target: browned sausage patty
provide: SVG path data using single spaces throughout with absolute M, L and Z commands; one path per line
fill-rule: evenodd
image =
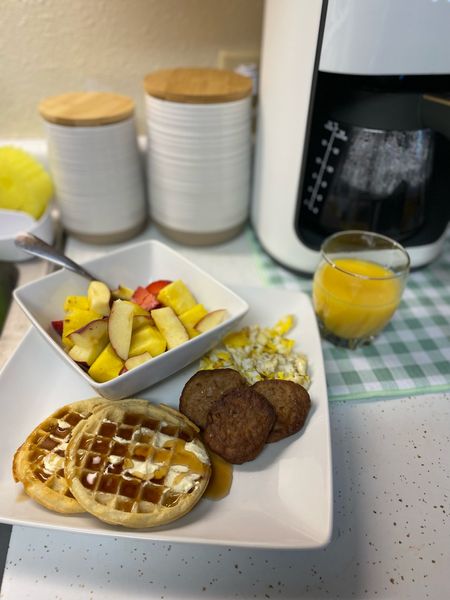
M 276 413 L 276 421 L 267 439 L 267 442 L 275 442 L 291 435 L 297 432 L 303 427 L 310 409 L 311 403 L 309 394 L 305 388 L 298 384 L 291 381 L 283 380 L 265 380 L 254 383 L 250 388 L 262 395 L 269 401 L 274 408 Z
M 214 402 L 220 398 L 223 393 L 237 387 L 243 387 L 248 385 L 246 380 L 237 371 L 227 368 L 225 369 L 201 370 L 194 374 L 186 383 L 181 394 L 179 404 L 179 410 L 202 429 L 206 426 L 207 415 Z
M 240 464 L 254 459 L 261 451 L 265 444 L 267 437 L 273 426 L 276 416 L 274 408 L 263 396 L 250 388 L 241 387 L 232 390 L 222 395 L 220 399 L 215 402 L 208 413 L 207 422 L 204 434 L 204 440 L 209 447 L 227 461 L 234 464 Z

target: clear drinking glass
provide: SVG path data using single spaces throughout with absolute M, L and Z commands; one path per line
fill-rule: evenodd
M 313 279 L 313 303 L 322 337 L 337 345 L 353 349 L 371 342 L 388 324 L 399 305 L 410 269 L 410 259 L 406 250 L 397 242 L 383 235 L 365 231 L 352 230 L 337 233 L 324 240 L 321 249 L 321 258 Z

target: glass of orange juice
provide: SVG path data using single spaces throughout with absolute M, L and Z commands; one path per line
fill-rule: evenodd
M 405 249 L 397 242 L 383 235 L 371 232 L 351 230 L 337 233 L 324 240 L 321 249 L 321 258 L 313 278 L 313 303 L 322 337 L 337 345 L 353 349 L 370 342 L 381 332 L 391 319 L 400 302 L 410 268 L 410 258 Z

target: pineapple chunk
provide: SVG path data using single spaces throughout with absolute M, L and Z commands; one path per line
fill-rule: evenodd
M 129 355 L 131 357 L 139 355 L 147 352 L 153 357 L 158 355 L 164 352 L 166 348 L 166 341 L 162 334 L 158 330 L 158 329 L 150 325 L 144 325 L 132 333 Z
M 133 331 L 137 330 L 148 325 L 150 325 L 154 326 L 154 322 L 150 315 L 150 313 L 148 316 L 142 315 L 134 315 L 133 318 L 133 323 L 132 327 Z
M 175 313 L 179 315 L 194 307 L 197 303 L 194 297 L 182 280 L 176 280 L 162 288 L 157 297 L 158 301 L 164 305 L 172 308 Z
M 203 304 L 196 304 L 196 305 L 179 315 L 179 318 L 188 332 L 190 339 L 200 334 L 195 328 L 195 326 L 207 313 L 207 311 Z
M 79 310 L 90 310 L 88 296 L 70 295 L 65 298 L 63 309 L 64 308 L 65 313 L 76 309 Z
M 166 340 L 168 349 L 174 348 L 189 340 L 189 336 L 184 326 L 171 307 L 167 306 L 162 308 L 152 310 L 151 315 L 158 329 Z
M 92 364 L 87 373 L 96 381 L 100 383 L 108 381 L 118 376 L 120 373 L 124 365 L 124 361 L 116 354 L 111 344 L 108 344 Z

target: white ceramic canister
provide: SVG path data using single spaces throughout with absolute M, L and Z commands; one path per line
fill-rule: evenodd
M 152 72 L 144 78 L 147 125 L 147 184 L 150 213 L 153 221 L 167 236 L 181 243 L 192 245 L 208 245 L 226 241 L 239 233 L 247 221 L 249 210 L 251 173 L 251 159 L 252 79 L 230 71 L 205 68 L 177 68 Z
M 148 212 L 145 185 L 145 174 L 138 146 L 134 114 L 134 101 L 127 96 L 106 92 L 72 92 L 44 99 L 39 105 L 39 113 L 43 118 L 47 136 L 50 171 L 54 180 L 57 202 L 60 208 L 62 224 L 69 233 L 88 243 L 114 243 L 127 240 L 139 233 L 146 224 Z

